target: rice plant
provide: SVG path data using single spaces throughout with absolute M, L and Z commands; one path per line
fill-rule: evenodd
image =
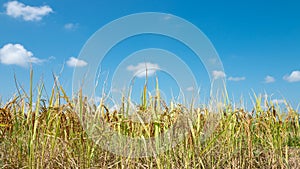
M 230 103 L 226 103 L 225 108 L 219 112 L 210 112 L 210 106 L 198 107 L 171 102 L 167 104 L 160 97 L 159 88 L 157 80 L 155 97 L 148 95 L 146 84 L 143 88 L 140 105 L 137 105 L 137 114 L 139 121 L 132 120 L 128 107 L 129 96 L 124 95 L 122 99 L 122 106 L 117 110 L 111 112 L 109 106 L 102 99 L 99 104 L 90 103 L 86 97 L 79 90 L 77 98 L 68 97 L 63 88 L 56 81 L 48 99 L 43 99 L 44 86 L 41 82 L 34 92 L 32 79 L 28 95 L 24 90 L 10 99 L 7 103 L 1 104 L 0 113 L 0 167 L 5 168 L 300 168 L 300 117 L 298 111 L 293 109 L 287 102 L 284 109 L 280 109 L 280 107 L 270 101 L 266 101 L 267 107 L 262 107 L 261 96 L 256 96 L 255 105 L 250 112 L 238 107 L 233 107 Z M 98 130 L 102 130 L 101 121 L 109 125 L 110 129 L 121 135 L 128 136 L 132 138 L 155 138 L 160 134 L 170 130 L 181 116 L 189 115 L 194 119 L 187 124 L 187 135 L 174 146 L 170 147 L 165 151 L 154 156 L 136 158 L 120 156 L 104 149 L 92 139 L 85 129 L 83 121 L 87 119 L 93 119 L 99 122 L 99 126 L 95 126 Z M 214 130 L 204 138 L 205 126 L 213 113 L 219 113 L 220 117 Z M 34 74 L 31 70 L 31 79 Z M 160 144 L 158 139 L 155 144 Z

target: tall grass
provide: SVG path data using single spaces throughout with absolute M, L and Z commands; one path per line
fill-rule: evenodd
M 141 101 L 138 111 L 140 122 L 134 121 L 129 118 L 128 99 L 123 96 L 122 108 L 111 113 L 104 100 L 100 100 L 100 105 L 90 104 L 80 91 L 77 98 L 69 98 L 63 88 L 56 83 L 53 88 L 49 99 L 45 100 L 41 98 L 44 87 L 41 83 L 37 89 L 37 96 L 33 95 L 32 79 L 28 93 L 18 94 L 0 108 L 0 167 L 5 168 L 300 168 L 300 137 L 299 114 L 286 103 L 286 108 L 282 110 L 276 105 L 270 102 L 266 102 L 267 107 L 262 107 L 261 97 L 256 97 L 254 111 L 248 112 L 240 108 L 233 107 L 227 104 L 214 131 L 204 139 L 205 125 L 211 114 L 209 106 L 200 108 L 172 103 L 168 107 L 160 97 L 158 82 L 156 88 L 156 96 L 147 96 L 147 89 L 146 84 L 143 89 Z M 118 156 L 104 149 L 93 141 L 89 135 L 85 132 L 80 121 L 91 116 L 96 120 L 101 119 L 109 124 L 111 128 L 120 134 L 132 137 L 141 137 L 146 138 L 155 137 L 171 128 L 182 115 L 187 112 L 193 115 L 193 119 L 188 126 L 188 134 L 174 147 L 170 147 L 164 152 L 152 157 L 136 158 Z M 150 115 L 154 115 L 150 122 L 145 119 Z M 34 73 L 30 73 L 31 80 Z

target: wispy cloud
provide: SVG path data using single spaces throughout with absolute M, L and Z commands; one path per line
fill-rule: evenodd
M 264 80 L 265 83 L 273 83 L 277 80 L 275 78 L 269 75 L 265 77 Z
M 226 74 L 222 71 L 218 71 L 216 70 L 212 72 L 213 79 L 225 78 L 226 76 Z
M 83 60 L 80 60 L 74 57 L 70 57 L 68 61 L 67 60 L 67 65 L 70 67 L 83 67 L 88 65 L 88 63 Z
M 50 56 L 48 59 L 49 61 L 54 60 L 57 58 L 54 56 Z
M 113 105 L 113 106 L 109 108 L 109 112 L 119 111 L 120 110 L 120 106 L 116 104 Z
M 11 43 L 4 45 L 0 50 L 0 61 L 2 64 L 11 65 L 16 65 L 24 67 L 27 67 L 30 63 L 34 63 L 36 64 L 41 63 L 45 60 L 38 59 L 40 58 L 33 57 L 33 53 L 24 48 L 24 46 L 20 44 L 12 44 Z
M 163 17 L 164 20 L 168 20 L 172 19 L 172 15 L 167 15 Z
M 149 77 L 150 76 L 154 75 L 156 71 L 160 69 L 158 64 L 156 64 L 148 62 L 142 62 L 144 63 L 139 63 L 139 64 L 135 66 L 133 65 L 129 65 L 127 68 L 128 71 L 132 71 L 133 72 L 135 76 L 140 77 L 138 78 L 146 77 L 146 73 Z
M 231 81 L 236 81 L 234 82 L 242 81 L 246 80 L 246 77 L 229 77 L 228 80 Z
M 274 99 L 273 98 L 272 103 L 277 104 L 284 104 L 286 101 L 283 99 Z
M 191 87 L 186 88 L 186 91 L 194 91 L 194 87 L 193 86 L 189 86 Z
M 300 80 L 300 71 L 293 71 L 290 75 L 286 75 L 282 78 L 285 80 L 291 83 L 294 82 L 299 82 Z
M 52 12 L 53 12 L 52 8 L 48 6 L 43 6 L 37 7 L 26 5 L 20 2 L 16 1 L 10 1 L 6 3 L 5 2 L 4 6 L 6 9 L 6 14 L 9 16 L 16 18 L 21 18 L 26 21 L 38 21 L 40 20 L 45 16 Z
M 77 23 L 68 23 L 64 25 L 64 29 L 69 30 L 74 30 L 80 25 Z

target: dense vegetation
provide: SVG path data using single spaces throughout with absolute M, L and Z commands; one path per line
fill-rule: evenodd
M 299 114 L 286 103 L 285 109 L 280 109 L 278 105 L 265 101 L 266 107 L 262 107 L 262 101 L 261 97 L 256 97 L 256 104 L 251 112 L 228 105 L 220 112 L 211 112 L 209 107 L 186 106 L 175 103 L 168 105 L 159 99 L 159 93 L 151 98 L 144 95 L 141 103 L 138 107 L 138 112 L 142 119 L 154 114 L 154 120 L 146 123 L 133 122 L 129 117 L 126 107 L 126 98 L 122 107 L 117 111 L 109 112 L 109 108 L 102 100 L 99 105 L 89 103 L 79 92 L 78 97 L 70 99 L 59 85 L 55 85 L 48 100 L 42 99 L 43 85 L 38 86 L 37 96 L 33 96 L 32 83 L 28 95 L 24 90 L 0 107 L 0 167 L 5 168 L 300 168 L 300 137 Z M 166 151 L 151 157 L 135 158 L 118 156 L 104 149 L 92 140 L 82 127 L 79 119 L 86 118 L 90 115 L 109 124 L 113 130 L 123 135 L 134 137 L 154 137 L 167 130 L 175 124 L 176 120 L 186 113 L 193 114 L 193 120 L 188 127 L 188 134 L 175 147 L 171 147 Z M 203 139 L 205 126 L 212 113 L 219 113 L 218 122 L 212 133 Z

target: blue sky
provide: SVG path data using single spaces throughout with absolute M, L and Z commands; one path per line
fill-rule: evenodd
M 228 93 L 232 101 L 238 102 L 242 95 L 246 101 L 253 92 L 257 94 L 266 93 L 279 101 L 285 98 L 296 108 L 300 100 L 300 72 L 300 2 L 296 0 L 283 1 L 275 0 L 260 1 L 256 0 L 248 1 L 193 1 L 170 0 L 161 1 L 155 0 L 108 0 L 76 1 L 72 0 L 54 1 L 29 0 L 15 1 L 0 0 L 0 94 L 5 101 L 15 93 L 14 73 L 19 83 L 27 90 L 29 86 L 29 65 L 33 66 L 35 75 L 34 81 L 36 85 L 40 79 L 43 79 L 49 93 L 53 83 L 52 73 L 60 74 L 60 82 L 71 96 L 72 90 L 72 78 L 74 67 L 78 68 L 88 66 L 87 62 L 77 59 L 84 44 L 97 30 L 114 20 L 127 15 L 144 12 L 157 12 L 168 13 L 182 18 L 190 22 L 200 29 L 209 39 L 218 53 L 224 67 L 225 72 L 217 75 L 226 77 Z M 110 79 L 117 65 L 127 56 L 136 51 L 148 48 L 159 48 L 169 51 L 181 57 L 195 74 L 204 97 L 208 94 L 210 85 L 208 76 L 203 65 L 188 48 L 175 40 L 165 37 L 153 35 L 146 35 L 133 37 L 121 42 L 112 49 L 101 65 L 104 73 L 99 83 L 101 83 L 108 75 Z M 160 77 L 161 88 L 167 97 L 171 94 L 170 87 L 176 82 L 162 72 L 156 72 Z M 144 83 L 144 78 L 137 78 L 135 86 L 137 86 L 136 93 L 140 94 L 140 86 Z M 128 71 L 134 71 L 140 69 L 137 62 Z M 151 62 L 152 66 L 159 67 L 155 62 Z M 153 76 L 149 83 L 154 84 Z M 175 84 L 173 93 L 177 90 Z

